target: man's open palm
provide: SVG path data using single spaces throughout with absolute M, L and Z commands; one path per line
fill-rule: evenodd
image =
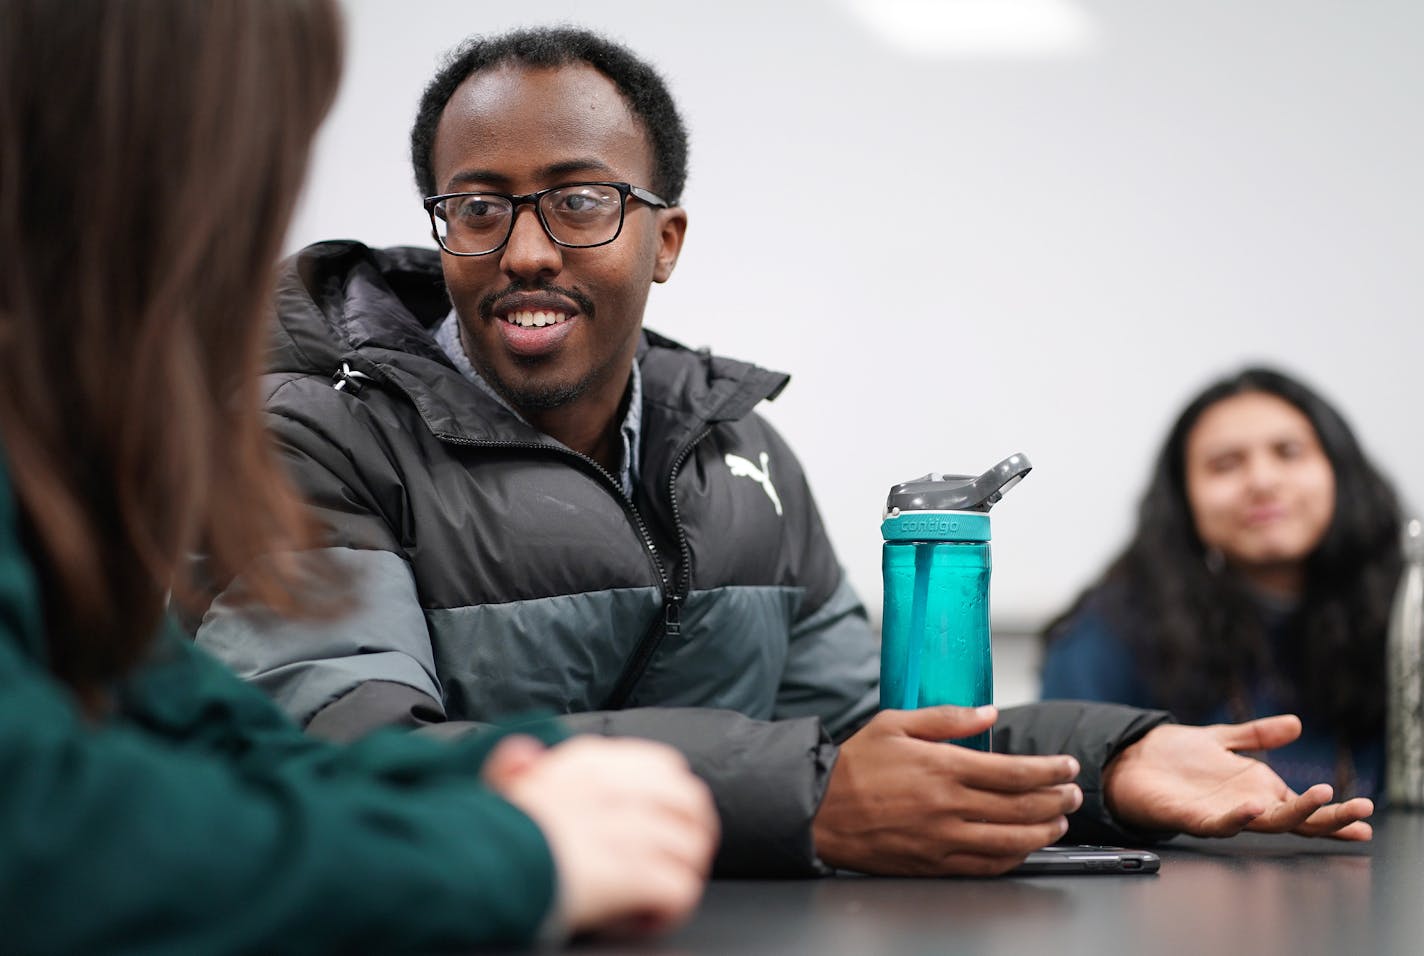
M 1279 833 L 1284 832 L 1361 841 L 1371 839 L 1372 827 L 1363 821 L 1373 813 L 1373 802 L 1362 797 L 1332 805 L 1333 789 L 1327 783 L 1316 784 L 1297 796 L 1266 763 L 1237 752 L 1274 749 L 1293 741 L 1302 731 L 1299 719 L 1289 714 L 1240 723 L 1200 727 L 1166 724 L 1155 728 L 1120 754 L 1107 767 L 1103 778 L 1107 805 L 1121 824 L 1144 829 L 1181 831 L 1195 836 L 1226 837 L 1244 830 Z

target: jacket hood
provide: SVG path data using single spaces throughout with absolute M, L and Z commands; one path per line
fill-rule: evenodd
M 432 336 L 435 328 L 451 310 L 437 250 L 412 247 L 373 249 L 355 241 L 337 240 L 311 244 L 283 263 L 278 277 L 276 330 L 267 361 L 267 372 L 340 378 L 343 368 L 369 383 L 403 392 L 416 406 L 431 431 L 438 436 L 466 441 L 543 439 L 456 371 Z M 637 358 L 643 373 L 645 401 L 673 404 L 689 421 L 689 430 L 746 416 L 760 401 L 774 399 L 790 380 L 788 375 L 700 350 L 695 351 L 644 328 Z

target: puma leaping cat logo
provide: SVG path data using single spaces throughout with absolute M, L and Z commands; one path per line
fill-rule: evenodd
M 738 455 L 726 454 L 725 461 L 733 476 L 752 478 L 762 486 L 775 508 L 779 517 L 783 512 L 781 501 L 770 479 L 769 470 L 769 455 L 762 451 L 759 456 L 761 467 L 759 468 L 749 460 Z

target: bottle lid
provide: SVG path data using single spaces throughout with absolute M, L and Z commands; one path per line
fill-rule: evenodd
M 909 511 L 953 511 L 986 513 L 1031 470 L 1032 465 L 1024 454 L 1018 453 L 1003 460 L 979 476 L 949 475 L 933 473 L 892 486 L 886 504 L 886 517 Z

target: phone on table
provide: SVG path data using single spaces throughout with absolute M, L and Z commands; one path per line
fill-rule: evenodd
M 1110 846 L 1076 845 L 1052 845 L 1031 852 L 1023 863 L 1008 875 L 1026 875 L 1041 874 L 1050 875 L 1083 873 L 1096 874 L 1155 874 L 1160 868 L 1160 858 L 1154 852 Z

